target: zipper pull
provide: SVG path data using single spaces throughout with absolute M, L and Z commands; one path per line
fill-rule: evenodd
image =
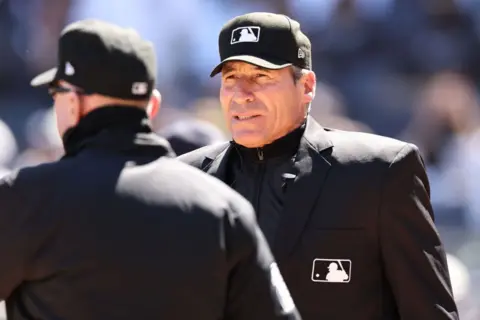
M 257 149 L 257 151 L 258 159 L 262 161 L 264 160 L 264 156 L 263 151 L 262 149 Z

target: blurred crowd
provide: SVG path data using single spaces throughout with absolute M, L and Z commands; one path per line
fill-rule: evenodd
M 0 175 L 10 170 L 54 160 L 62 155 L 62 143 L 57 134 L 50 99 L 45 91 L 29 88 L 29 81 L 37 73 L 54 66 L 56 57 L 56 41 L 61 30 L 67 23 L 84 18 L 99 18 L 134 28 L 153 42 L 158 53 L 158 86 L 163 98 L 163 107 L 154 122 L 155 129 L 169 139 L 178 154 L 229 138 L 223 120 L 217 97 L 219 80 L 209 78 L 210 69 L 218 62 L 217 36 L 222 24 L 234 16 L 251 11 L 269 11 L 286 14 L 300 21 L 303 29 L 312 38 L 314 70 L 319 80 L 316 98 L 310 112 L 322 125 L 338 129 L 371 132 L 407 140 L 416 144 L 422 152 L 430 178 L 432 198 L 438 226 L 448 251 L 455 292 L 464 319 L 480 319 L 480 261 L 480 199 L 476 190 L 480 190 L 480 0 L 184 0 L 178 1 L 156 0 L 0 0 Z

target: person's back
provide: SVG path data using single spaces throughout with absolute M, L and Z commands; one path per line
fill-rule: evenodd
M 256 235 L 251 233 L 254 223 L 253 212 L 248 202 L 215 179 L 172 159 L 165 157 L 145 165 L 134 164 L 142 157 L 121 156 L 115 151 L 107 152 L 92 150 L 88 148 L 74 158 L 20 171 L 12 184 L 3 184 L 0 193 L 2 205 L 11 200 L 19 215 L 3 222 L 11 224 L 13 230 L 18 231 L 22 224 L 30 239 L 15 238 L 25 268 L 16 280 L 24 283 L 13 283 L 12 274 L 2 274 L 2 294 L 7 292 L 6 281 L 13 286 L 19 285 L 7 300 L 8 319 L 192 319 L 247 319 L 245 302 L 255 298 L 260 299 L 259 305 L 251 305 L 253 315 L 261 315 L 258 309 L 264 309 L 262 319 L 273 319 L 274 300 L 269 300 L 269 277 L 258 266 L 265 265 L 265 271 L 272 261 L 257 262 Z M 224 316 L 224 310 L 231 310 L 232 314 Z M 237 272 L 231 279 L 233 269 Z
M 59 161 L 17 171 L 0 181 L 0 296 L 0 300 L 6 300 L 8 319 L 18 320 L 37 319 L 48 320 L 181 319 L 300 319 L 266 242 L 256 223 L 253 209 L 246 200 L 219 181 L 172 158 L 174 154 L 167 141 L 153 133 L 149 120 L 159 107 L 159 93 L 154 90 L 154 48 L 133 31 L 96 20 L 86 20 L 67 27 L 60 40 L 59 68 L 43 73 L 32 80 L 32 85 L 48 85 L 53 98 L 58 127 L 66 154 Z

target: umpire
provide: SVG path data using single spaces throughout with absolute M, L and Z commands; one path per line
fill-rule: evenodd
M 66 319 L 70 320 L 149 319 L 249 319 L 299 319 L 293 303 L 264 239 L 255 222 L 253 209 L 246 200 L 215 179 L 172 158 L 169 143 L 152 133 L 146 109 L 156 105 L 150 99 L 155 83 L 155 53 L 151 44 L 141 39 L 135 31 L 95 20 L 85 20 L 66 26 L 59 41 L 58 68 L 45 73 L 32 80 L 33 86 L 48 85 L 54 99 L 59 131 L 63 138 L 66 155 L 57 162 L 20 170 L 0 182 L 0 299 L 5 299 L 8 319 Z
M 260 226 L 270 243 L 283 275 L 302 316 L 307 320 L 330 319 L 340 320 L 405 319 L 440 320 L 458 319 L 457 309 L 454 302 L 444 250 L 433 221 L 433 213 L 429 198 L 429 185 L 421 157 L 416 146 L 400 141 L 375 135 L 324 128 L 308 115 L 310 104 L 315 95 L 316 77 L 312 70 L 310 41 L 301 30 L 299 23 L 283 15 L 264 13 L 251 13 L 231 19 L 220 32 L 219 43 L 221 62 L 210 75 L 221 74 L 220 102 L 234 141 L 206 147 L 180 157 L 184 161 L 224 181 L 251 201 L 257 211 Z

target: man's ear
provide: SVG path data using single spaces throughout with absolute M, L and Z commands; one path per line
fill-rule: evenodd
M 301 83 L 303 90 L 303 101 L 301 101 L 305 104 L 310 104 L 313 100 L 315 96 L 316 86 L 316 76 L 314 72 L 309 70 L 303 74 L 303 75 L 301 79 Z
M 161 102 L 162 98 L 160 92 L 156 89 L 154 89 L 150 98 L 149 104 L 148 105 L 146 109 L 148 115 L 150 119 L 154 119 L 156 116 L 161 106 Z

